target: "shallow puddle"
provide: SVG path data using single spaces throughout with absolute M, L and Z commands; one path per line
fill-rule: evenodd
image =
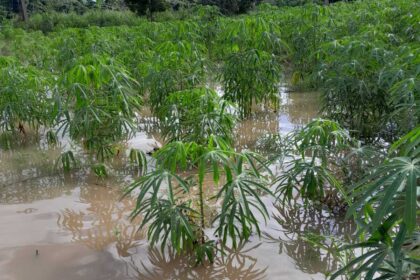
M 301 238 L 305 234 L 312 233 L 321 235 L 345 237 L 353 232 L 353 226 L 345 221 L 338 220 L 321 211 L 309 211 L 300 207 L 285 209 L 274 205 L 270 199 L 264 198 L 272 215 L 267 225 L 262 226 L 263 235 L 261 239 L 254 237 L 241 249 L 218 258 L 213 265 L 193 267 L 187 259 L 175 255 L 170 249 L 164 253 L 147 245 L 144 232 L 137 231 L 138 220 L 130 221 L 128 216 L 134 205 L 134 199 L 129 198 L 121 199 L 121 189 L 132 180 L 130 172 L 117 170 L 110 180 L 100 182 L 82 168 L 68 176 L 59 175 L 52 166 L 59 153 L 59 149 L 51 150 L 30 146 L 12 152 L 0 150 L 0 279 L 4 280 L 109 279 L 286 279 L 325 279 L 325 273 L 336 268 L 338 262 L 329 250 L 315 248 Z M 237 130 L 237 147 L 254 149 L 258 139 L 269 133 L 285 133 L 308 122 L 318 114 L 317 93 L 291 93 L 283 92 L 280 110 L 274 113 L 272 109 L 260 109 L 251 118 L 240 123 Z M 140 133 L 128 144 L 145 150 L 154 146 L 156 140 L 144 133 Z

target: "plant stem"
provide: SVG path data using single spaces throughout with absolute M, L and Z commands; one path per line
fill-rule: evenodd
M 200 182 L 199 187 L 199 196 L 200 210 L 201 226 L 200 224 L 201 230 L 200 228 L 201 234 L 201 242 L 203 245 L 205 241 L 204 238 L 205 218 L 204 215 L 204 205 L 203 190 L 203 186 L 202 182 Z

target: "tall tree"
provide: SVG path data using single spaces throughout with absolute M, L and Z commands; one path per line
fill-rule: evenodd
M 152 21 L 153 17 L 153 13 L 166 10 L 167 6 L 164 0 L 125 0 L 126 3 L 129 8 L 133 11 L 140 15 L 148 15 L 148 16 Z
M 248 11 L 257 1 L 255 0 L 202 0 L 202 4 L 207 5 L 213 5 L 218 6 L 221 12 L 228 15 L 244 13 Z
M 26 1 L 24 0 L 20 0 L 18 1 L 19 7 L 19 11 L 21 15 L 22 19 L 22 20 L 26 22 L 27 20 L 27 10 Z

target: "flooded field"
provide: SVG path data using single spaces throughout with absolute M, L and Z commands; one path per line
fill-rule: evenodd
M 254 237 L 239 250 L 218 258 L 213 265 L 192 267 L 188 261 L 169 250 L 163 254 L 157 249 L 148 247 L 144 232 L 137 231 L 139 220 L 130 221 L 128 216 L 134 207 L 134 198 L 121 199 L 121 189 L 133 180 L 131 173 L 123 169 L 124 163 L 116 161 L 112 179 L 101 181 L 82 168 L 68 176 L 60 175 L 54 168 L 54 161 L 60 153 L 60 149 L 49 150 L 41 146 L 26 145 L 16 150 L 0 151 L 0 279 L 4 280 L 107 279 L 303 279 L 325 279 L 325 273 L 335 269 L 338 264 L 334 256 L 327 250 L 315 248 L 301 237 L 312 232 L 317 235 L 346 237 L 354 232 L 353 224 L 328 215 L 324 211 L 307 210 L 297 205 L 286 210 L 268 198 L 264 200 L 273 216 L 266 225 L 262 225 L 263 238 Z M 236 140 L 237 149 L 255 149 L 257 140 L 269 133 L 286 133 L 316 117 L 319 108 L 316 93 L 291 93 L 283 92 L 280 110 L 276 112 L 262 108 L 238 125 Z M 140 133 L 129 144 L 146 150 L 152 148 L 155 142 L 151 135 Z

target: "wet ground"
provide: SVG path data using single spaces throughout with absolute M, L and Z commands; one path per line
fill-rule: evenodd
M 54 168 L 54 161 L 60 153 L 61 149 L 49 150 L 44 147 L 28 145 L 13 151 L 0 150 L 0 280 L 25 280 L 130 279 L 318 279 L 325 279 L 325 273 L 336 268 L 337 260 L 329 250 L 314 247 L 303 238 L 311 233 L 319 235 L 344 237 L 354 232 L 351 224 L 316 210 L 306 210 L 298 205 L 287 208 L 276 205 L 269 199 L 264 199 L 273 215 L 267 225 L 262 226 L 263 235 L 261 239 L 254 237 L 242 248 L 217 259 L 213 265 L 194 267 L 184 258 L 176 256 L 169 250 L 163 254 L 158 250 L 148 247 L 144 232 L 137 231 L 138 221 L 129 221 L 128 216 L 135 204 L 132 198 L 121 199 L 121 189 L 133 179 L 131 173 L 120 168 L 108 181 L 99 181 L 82 168 L 68 176 L 58 174 Z M 250 118 L 241 122 L 237 130 L 237 147 L 255 149 L 257 140 L 269 133 L 285 133 L 297 126 L 303 125 L 316 116 L 319 108 L 316 93 L 282 93 L 282 104 L 279 112 L 261 108 Z M 144 133 L 139 133 L 128 145 L 146 149 L 155 146 L 155 139 Z

